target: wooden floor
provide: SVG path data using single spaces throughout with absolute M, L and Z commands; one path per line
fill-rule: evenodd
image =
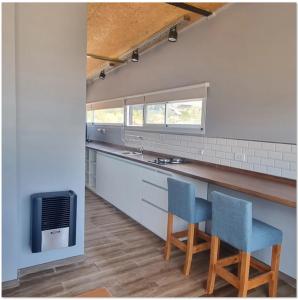
M 28 297 L 33 296 L 37 297 L 74 296 L 92 289 L 106 287 L 114 297 L 144 296 L 159 297 L 177 297 L 186 296 L 191 297 L 204 296 L 209 259 L 209 251 L 194 255 L 191 273 L 190 277 L 186 277 L 180 272 L 184 262 L 184 254 L 177 249 L 174 250 L 170 262 L 165 262 L 163 258 L 163 251 L 164 241 L 97 196 L 86 190 L 86 223 L 85 246 L 86 259 L 81 262 L 74 263 L 64 266 L 50 268 L 39 272 L 26 275 L 21 278 L 19 287 L 2 291 L 5 297 Z M 218 279 L 216 283 L 216 291 L 214 296 L 236 296 L 237 292 L 233 287 Z M 296 296 L 296 290 L 280 280 L 278 294 L 283 297 Z M 264 286 L 250 291 L 249 296 L 266 296 L 268 287 Z

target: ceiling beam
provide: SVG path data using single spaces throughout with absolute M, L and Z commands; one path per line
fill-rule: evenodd
M 87 53 L 87 57 L 90 57 L 94 59 L 98 59 L 100 60 L 112 62 L 117 63 L 126 63 L 124 62 L 126 61 L 115 58 L 111 58 L 107 57 L 94 54 Z
M 208 16 L 212 15 L 212 12 L 196 7 L 185 3 L 172 2 L 168 2 L 167 4 L 183 9 L 194 13 L 208 17 Z

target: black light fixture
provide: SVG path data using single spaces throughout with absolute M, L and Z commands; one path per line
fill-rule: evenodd
M 171 28 L 169 32 L 168 41 L 172 42 L 176 42 L 177 40 L 178 35 L 177 32 L 176 26 L 175 26 Z
M 132 62 L 138 62 L 139 60 L 139 56 L 138 49 L 137 49 L 133 51 L 132 56 L 131 58 Z
M 106 75 L 105 76 L 105 72 L 103 69 L 100 73 L 99 78 L 103 80 L 105 79 Z

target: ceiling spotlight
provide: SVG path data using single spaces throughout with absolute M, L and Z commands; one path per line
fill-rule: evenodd
M 105 76 L 105 71 L 104 70 L 100 72 L 99 78 L 103 80 L 105 79 L 106 75 Z
M 132 56 L 131 58 L 132 62 L 138 62 L 139 60 L 139 56 L 138 49 L 137 49 L 133 51 Z
M 176 26 L 175 26 L 171 28 L 169 32 L 168 41 L 172 42 L 176 42 L 177 40 L 178 35 L 177 32 Z

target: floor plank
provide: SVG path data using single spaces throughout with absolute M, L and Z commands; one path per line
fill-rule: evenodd
M 190 277 L 186 277 L 181 273 L 185 256 L 180 250 L 173 248 L 171 259 L 167 263 L 163 258 L 164 241 L 118 210 L 110 204 L 86 189 L 85 259 L 86 260 L 63 266 L 59 266 L 31 274 L 27 274 L 20 279 L 20 287 L 3 290 L 3 296 L 8 297 L 72 297 L 91 290 L 104 287 L 108 289 L 114 297 L 193 297 L 204 296 L 207 277 L 209 258 L 209 251 L 194 255 Z M 221 279 L 217 279 L 214 297 L 232 297 L 237 295 L 237 291 Z M 296 290 L 282 281 L 279 282 L 278 296 L 285 297 L 292 297 L 296 296 Z M 267 289 L 265 285 L 249 292 L 250 297 L 263 297 L 267 295 Z

